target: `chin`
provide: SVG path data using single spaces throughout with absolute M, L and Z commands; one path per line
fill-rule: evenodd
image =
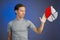
M 25 16 L 21 17 L 21 18 L 25 18 L 23 17 Z

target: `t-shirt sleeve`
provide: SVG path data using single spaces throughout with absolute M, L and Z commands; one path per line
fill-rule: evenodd
M 36 28 L 34 24 L 30 21 L 28 19 L 29 28 L 34 29 L 32 28 Z
M 7 28 L 7 32 L 11 31 L 12 24 L 13 23 L 9 22 Z

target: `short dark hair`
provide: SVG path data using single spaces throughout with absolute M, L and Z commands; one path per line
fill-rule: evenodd
M 20 3 L 18 4 L 16 4 L 15 8 L 14 6 L 14 11 L 19 9 L 19 7 L 24 7 L 26 6 Z

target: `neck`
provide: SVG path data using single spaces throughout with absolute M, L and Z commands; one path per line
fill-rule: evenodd
M 17 21 L 18 20 L 23 19 L 22 17 L 16 16 Z

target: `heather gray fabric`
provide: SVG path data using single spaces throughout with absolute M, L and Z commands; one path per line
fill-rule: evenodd
M 10 32 L 8 31 L 12 31 L 12 40 L 28 40 L 28 28 L 32 28 L 31 29 L 35 28 L 35 25 L 30 21 L 25 19 L 21 19 L 19 20 L 15 19 L 11 21 L 8 23 L 8 30 L 6 31 Z

